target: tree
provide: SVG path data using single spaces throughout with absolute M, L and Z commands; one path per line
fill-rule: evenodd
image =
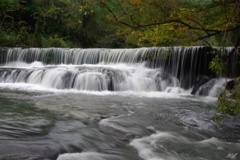
M 88 47 L 98 45 L 109 31 L 113 30 L 112 27 L 105 27 L 105 20 L 104 13 L 101 6 L 98 5 L 95 0 L 82 0 L 78 1 L 74 0 L 2 0 L 0 3 L 0 42 L 1 46 L 11 46 L 34 47 Z
M 106 8 L 112 16 L 114 21 L 118 22 L 120 24 L 125 25 L 119 27 L 121 32 L 125 31 L 125 35 L 128 42 L 136 42 L 141 46 L 148 45 L 184 45 L 203 44 L 210 45 L 210 43 L 223 45 L 224 44 L 238 46 L 239 44 L 239 35 L 237 39 L 230 35 L 239 34 L 240 27 L 239 20 L 240 15 L 239 6 L 239 0 L 217 0 L 213 1 L 207 0 L 203 1 L 189 0 L 171 0 L 167 1 L 163 0 L 129 0 L 131 1 L 118 0 L 114 3 L 111 1 L 98 0 L 98 2 Z M 218 40 L 220 36 L 224 40 Z

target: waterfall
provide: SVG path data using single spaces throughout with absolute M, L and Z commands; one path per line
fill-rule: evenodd
M 129 90 L 138 91 L 163 91 L 167 89 L 167 87 L 176 87 L 176 79 L 168 75 L 159 69 L 151 69 L 147 68 L 142 65 L 129 66 L 124 64 L 116 65 L 69 65 L 47 66 L 43 66 L 33 67 L 32 63 L 28 68 L 26 63 L 25 67 L 21 67 L 15 68 L 16 64 L 12 63 L 8 67 L 0 68 L 0 83 L 23 83 L 36 84 L 51 88 L 62 89 L 74 89 L 81 90 L 102 91 L 106 90 L 117 91 L 125 91 Z
M 51 88 L 62 89 L 72 89 L 83 90 L 102 91 L 106 90 L 115 91 L 124 91 L 128 90 L 139 91 L 166 91 L 170 92 L 177 88 L 187 90 L 193 88 L 193 93 L 200 93 L 197 89 L 202 89 L 206 83 L 215 76 L 209 69 L 209 63 L 215 55 L 209 53 L 208 47 L 196 46 L 198 47 L 160 47 L 144 48 L 122 49 L 109 49 L 99 48 L 91 49 L 69 48 L 0 48 L 0 61 L 3 65 L 0 69 L 0 83 L 25 83 L 36 84 Z M 238 68 L 239 55 L 234 54 L 228 59 L 232 62 L 229 71 L 229 77 L 234 77 L 240 74 Z M 232 47 L 223 48 L 223 53 L 228 54 L 233 51 Z

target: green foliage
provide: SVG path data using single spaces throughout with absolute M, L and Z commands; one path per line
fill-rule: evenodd
M 0 26 L 1 32 L 0 45 L 5 46 L 22 46 L 37 47 L 48 46 L 45 41 L 54 39 L 55 36 L 59 38 L 56 46 L 64 46 L 70 43 L 63 44 L 59 39 L 65 42 L 69 42 L 76 47 L 135 47 L 158 46 L 189 45 L 201 45 L 207 43 L 219 45 L 231 45 L 238 41 L 240 27 L 239 26 L 239 8 L 237 0 L 230 1 L 220 0 L 214 1 L 206 0 L 202 1 L 190 0 L 131 0 L 127 1 L 121 0 L 83 0 L 79 1 L 73 0 L 0 0 Z M 215 37 L 210 39 L 209 37 Z
M 48 38 L 42 38 L 42 47 L 55 47 L 66 48 L 70 46 L 72 46 L 67 42 L 65 41 L 61 38 L 56 35 L 47 39 Z
M 226 115 L 231 115 L 235 116 L 236 115 L 240 115 L 240 78 L 237 78 L 234 80 L 235 84 L 234 89 L 228 90 L 226 90 L 219 95 L 216 108 L 216 111 L 221 114 Z M 220 114 L 215 114 L 213 118 L 217 121 L 220 121 L 221 119 L 219 115 Z
M 239 23 L 239 19 L 240 13 L 238 0 L 227 1 L 223 0 L 212 1 L 208 0 L 201 1 L 191 0 L 133 0 L 127 1 L 119 0 L 114 3 L 111 1 L 97 0 L 104 4 L 112 16 L 112 20 L 122 24 L 117 27 L 117 34 L 126 37 L 126 44 L 133 44 L 139 46 L 160 46 L 183 45 L 200 45 L 205 44 L 209 45 L 210 41 L 218 45 L 233 44 L 234 38 L 235 37 L 227 36 L 229 32 L 234 34 L 240 30 Z M 217 36 L 221 36 L 219 37 L 215 38 Z M 232 43 L 225 43 L 230 42 Z
M 220 74 L 221 76 L 224 70 L 224 62 L 222 60 L 220 55 L 218 55 L 220 54 L 216 55 L 210 63 L 209 68 L 215 73 L 219 76 Z
M 106 11 L 94 0 L 84 0 L 80 1 L 70 0 L 20 0 L 1 0 L 0 5 L 0 45 L 4 46 L 41 47 L 87 47 L 102 44 L 98 44 L 104 42 L 104 38 L 109 34 L 113 35 L 115 34 L 113 30 L 117 30 L 113 27 L 106 27 L 106 18 L 105 20 Z M 109 36 L 111 37 L 116 38 L 116 36 Z

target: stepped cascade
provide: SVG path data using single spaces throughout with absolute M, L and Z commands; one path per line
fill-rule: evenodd
M 62 89 L 71 89 L 97 91 L 102 91 L 106 90 L 113 91 L 124 91 L 128 90 L 137 91 L 165 91 L 169 92 L 174 91 L 182 92 L 184 90 L 192 89 L 192 93 L 203 93 L 197 89 L 203 89 L 207 82 L 214 78 L 214 74 L 209 69 L 209 64 L 214 55 L 209 52 L 209 48 L 200 46 L 198 47 L 163 47 L 127 49 L 82 49 L 74 48 L 70 49 L 64 48 L 0 48 L 0 58 L 2 65 L 0 69 L 0 83 L 25 83 L 36 84 L 51 88 Z M 230 47 L 217 49 L 222 53 L 231 55 L 228 59 L 233 66 L 229 66 L 229 73 L 228 78 L 237 77 L 240 73 L 237 69 L 239 58 L 237 54 L 230 54 L 234 49 Z M 219 81 L 215 80 L 215 81 L 210 88 L 212 87 Z

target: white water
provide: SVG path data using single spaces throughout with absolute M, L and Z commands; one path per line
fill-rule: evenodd
M 0 78 L 0 83 L 21 83 L 34 84 L 48 88 L 53 89 L 71 89 L 91 91 L 105 91 L 109 90 L 116 91 L 145 91 L 147 92 L 160 91 L 178 93 L 182 93 L 186 91 L 180 89 L 180 85 L 177 79 L 169 75 L 160 69 L 150 69 L 145 67 L 144 64 L 126 65 L 128 64 L 90 65 L 44 65 L 39 62 L 35 62 L 28 64 L 21 62 L 15 62 L 13 63 L 9 63 L 2 67 Z M 7 68 L 11 68 L 11 70 L 7 70 Z
M 59 160 L 121 160 L 121 158 L 117 156 L 104 154 L 99 153 L 95 152 L 85 152 L 81 153 L 70 153 L 59 155 L 60 156 L 56 159 Z
M 3 83 L 16 83 L 20 82 L 32 84 L 37 84 L 46 87 L 60 89 L 71 89 L 97 91 L 135 91 L 140 92 L 145 91 L 149 92 L 156 91 L 175 93 L 191 93 L 191 90 L 202 76 L 209 76 L 208 65 L 211 58 L 207 52 L 207 48 L 199 46 L 195 47 L 161 47 L 125 49 L 108 49 L 104 48 L 86 49 L 74 48 L 70 49 L 56 48 L 30 48 L 26 49 L 18 48 L 7 48 L 6 63 L 2 68 L 17 68 L 20 70 L 14 70 L 10 73 L 0 74 L 0 81 Z M 197 93 L 206 96 L 217 96 L 218 88 L 222 88 L 223 83 L 217 80 L 216 85 L 212 83 L 200 87 L 200 89 Z M 228 54 L 234 49 L 229 47 L 222 49 L 222 52 Z M 237 74 L 233 66 L 231 75 Z M 231 60 L 233 64 L 237 58 Z M 213 84 L 216 87 L 213 89 Z
M 164 72 L 172 77 L 177 78 L 182 89 L 183 88 L 188 89 L 194 86 L 197 79 L 202 76 L 209 75 L 208 64 L 211 58 L 207 52 L 206 48 L 200 46 L 198 47 L 161 47 L 127 49 L 102 49 L 98 48 L 94 49 L 79 49 L 75 48 L 71 49 L 53 48 L 31 48 L 27 49 L 17 48 L 9 48 L 7 52 L 6 59 L 6 63 L 17 61 L 30 62 L 39 61 L 45 64 L 53 64 L 57 65 L 62 64 L 68 65 L 97 64 L 117 64 L 122 63 L 135 65 L 137 63 L 144 63 L 144 66 L 152 68 L 161 68 Z M 226 48 L 224 52 L 229 53 L 231 52 L 232 48 Z M 235 72 L 236 68 L 235 70 L 233 66 L 233 72 Z M 232 63 L 235 63 L 234 58 Z
M 179 80 L 165 72 L 160 68 L 156 69 L 146 68 L 144 63 L 132 64 L 110 64 L 106 65 L 100 64 L 90 65 L 92 64 L 76 65 L 67 65 L 63 64 L 59 65 L 45 65 L 40 62 L 27 63 L 21 62 L 10 62 L 1 67 L 0 78 L 1 86 L 10 86 L 10 84 L 20 87 L 24 83 L 29 85 L 29 88 L 41 88 L 50 91 L 56 89 L 65 90 L 92 91 L 130 91 L 139 92 L 143 95 L 144 92 L 161 92 L 177 94 L 184 94 L 189 95 L 192 89 L 184 90 L 181 86 Z M 198 95 L 203 89 L 206 95 L 213 97 L 217 96 L 219 91 L 223 90 L 226 80 L 222 78 L 223 79 L 214 79 L 203 85 L 199 88 Z
M 130 145 L 137 149 L 138 151 L 139 156 L 145 160 L 192 160 L 191 153 L 192 152 L 184 151 L 186 153 L 180 154 L 171 149 L 171 142 L 173 144 L 172 145 L 176 144 L 182 144 L 183 151 L 185 146 L 191 146 L 196 149 L 200 148 L 204 149 L 210 146 L 212 147 L 212 150 L 214 150 L 218 152 L 224 151 L 225 148 L 227 143 L 219 140 L 219 139 L 213 137 L 211 138 L 197 141 L 186 137 L 180 136 L 179 134 L 175 133 L 159 131 L 155 131 L 157 132 L 149 136 L 136 139 L 130 142 Z M 197 160 L 208 160 L 205 158 L 200 156 L 193 159 Z M 238 146 L 236 143 L 236 147 Z
M 147 54 L 152 51 L 158 50 L 162 53 L 166 53 L 169 49 L 166 47 L 162 47 L 164 48 L 157 48 L 123 49 L 76 49 L 78 48 L 72 49 L 50 48 L 51 49 L 45 48 L 37 48 L 23 49 L 19 48 L 9 49 L 8 52 L 7 58 L 7 62 L 16 61 L 26 61 L 27 59 L 30 61 L 40 61 L 44 62 L 48 61 L 47 58 L 50 57 L 54 59 L 49 60 L 56 64 L 62 63 L 67 64 L 96 64 L 101 62 L 106 63 L 135 63 L 139 61 L 143 61 L 144 58 L 146 58 Z

